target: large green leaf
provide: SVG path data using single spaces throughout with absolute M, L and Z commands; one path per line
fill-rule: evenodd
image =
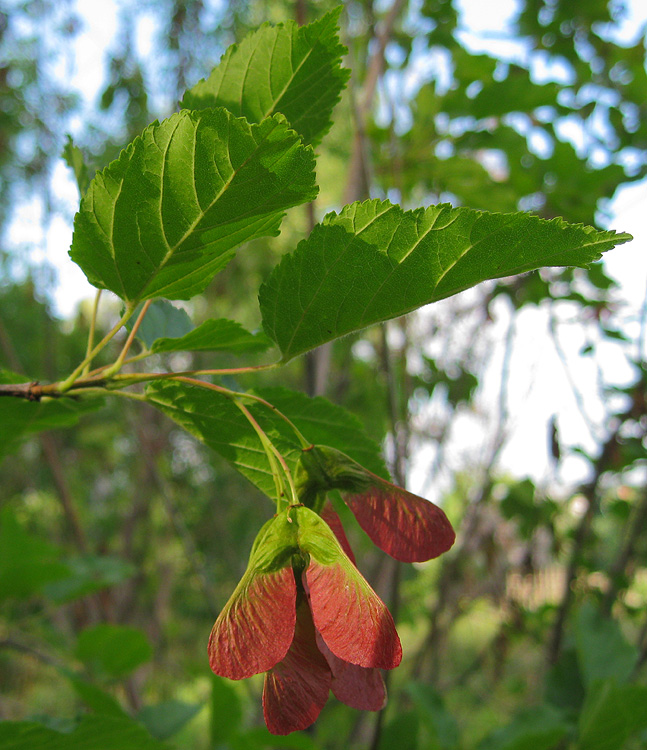
M 602 252 L 631 239 L 631 235 L 597 231 L 591 227 L 567 224 L 559 218 L 547 221 L 526 213 L 495 214 L 443 205 L 406 211 L 386 201 L 372 200 L 347 206 L 339 215 L 331 212 L 291 254 L 286 256 L 261 288 L 260 301 L 265 330 L 281 349 L 285 361 L 331 340 L 375 323 L 399 316 L 434 301 L 453 295 L 484 280 L 506 276 L 546 266 L 584 266 L 599 258 Z
M 85 413 L 99 408 L 103 402 L 98 399 L 90 399 L 81 401 L 68 398 L 60 399 L 51 399 L 45 398 L 39 401 L 31 401 L 21 398 L 3 396 L 0 400 L 0 461 L 6 455 L 16 450 L 23 439 L 33 433 L 76 424 L 81 416 Z M 26 382 L 26 377 L 4 370 L 0 370 L 0 383 L 6 384 Z
M 253 238 L 277 234 L 285 209 L 312 200 L 316 194 L 313 153 L 279 114 L 254 126 L 222 108 L 200 112 L 182 111 L 159 123 L 153 123 L 121 153 L 119 158 L 94 177 L 76 215 L 74 237 L 70 255 L 96 287 L 109 289 L 129 303 L 160 296 L 172 299 L 187 299 L 203 290 L 215 274 L 226 265 L 238 245 Z
M 221 455 L 269 497 L 275 497 L 275 486 L 265 452 L 258 436 L 244 415 L 227 396 L 189 384 L 165 381 L 151 384 L 146 392 L 149 400 L 188 431 Z M 385 471 L 377 445 L 364 434 L 357 419 L 343 409 L 320 397 L 312 399 L 304 394 L 281 388 L 262 389 L 254 393 L 264 398 L 291 420 L 309 441 L 338 448 L 375 473 L 384 476 Z M 295 471 L 301 452 L 301 445 L 291 429 L 273 410 L 261 404 L 246 401 L 246 405 L 262 428 L 285 458 L 291 470 Z
M 223 106 L 236 115 L 242 115 L 252 122 L 258 122 L 277 112 L 282 113 L 307 144 L 317 144 L 330 128 L 332 111 L 349 76 L 349 71 L 340 67 L 341 57 L 346 51 L 338 38 L 337 22 L 341 10 L 340 6 L 315 22 L 299 28 L 293 21 L 273 27 L 266 23 L 238 45 L 234 45 L 227 50 L 220 63 L 206 80 L 202 80 L 185 94 L 182 105 L 190 109 Z

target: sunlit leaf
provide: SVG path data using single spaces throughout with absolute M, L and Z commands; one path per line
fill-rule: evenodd
M 201 81 L 186 93 L 182 103 L 184 107 L 195 109 L 223 106 L 236 115 L 245 116 L 249 122 L 257 122 L 277 112 L 282 113 L 307 144 L 317 144 L 330 128 L 332 111 L 349 76 L 349 71 L 340 67 L 341 57 L 345 50 L 338 40 L 337 22 L 341 10 L 340 6 L 312 23 L 301 27 L 291 21 L 275 26 L 265 24 L 238 44 L 229 48 L 218 65 L 207 79 Z
M 218 271 L 228 263 L 238 245 L 253 238 L 276 234 L 286 208 L 312 200 L 318 191 L 314 183 L 314 158 L 311 150 L 303 146 L 297 133 L 289 129 L 285 119 L 279 114 L 254 126 L 222 108 L 197 112 L 183 111 L 150 126 L 123 151 L 120 156 L 93 179 L 76 216 L 74 238 L 70 253 L 94 286 L 109 289 L 129 303 L 155 297 L 184 300 L 202 291 Z
M 602 252 L 631 239 L 630 235 L 567 224 L 559 218 L 547 221 L 526 213 L 493 214 L 445 205 L 407 211 L 386 201 L 371 200 L 346 206 L 339 215 L 331 213 L 292 254 L 285 256 L 259 292 L 265 332 L 279 345 L 285 361 L 324 343 L 372 324 L 402 315 L 426 304 L 453 295 L 484 280 L 516 274 L 543 266 L 584 266 L 599 258 Z

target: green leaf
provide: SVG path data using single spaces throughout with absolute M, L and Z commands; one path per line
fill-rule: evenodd
M 73 732 L 61 733 L 34 722 L 0 722 L 0 750 L 80 750 L 154 750 L 169 750 L 169 746 L 151 737 L 143 726 L 128 718 L 112 716 L 90 715 L 83 717 Z
M 152 706 L 146 706 L 140 710 L 137 717 L 146 727 L 152 736 L 160 740 L 164 740 L 173 736 L 201 710 L 202 706 L 198 704 L 190 704 L 175 700 L 171 700 Z
M 627 740 L 636 732 L 647 729 L 647 686 L 631 685 L 618 686 L 613 679 L 597 683 L 589 692 L 579 719 L 580 739 L 577 746 L 578 750 L 617 750 L 624 747 Z
M 100 407 L 103 402 L 99 399 L 75 400 L 70 398 L 54 399 L 44 398 L 39 401 L 31 401 L 22 398 L 3 396 L 0 400 L 0 461 L 6 455 L 16 451 L 22 441 L 32 433 L 63 427 L 69 427 L 77 423 L 82 415 Z M 0 369 L 0 383 L 5 384 L 26 382 L 26 377 Z
M 131 305 L 149 298 L 187 299 L 204 290 L 214 275 L 228 263 L 238 245 L 254 238 L 277 234 L 285 209 L 312 200 L 316 195 L 313 153 L 279 114 L 254 126 L 222 108 L 198 112 L 182 111 L 159 123 L 153 123 L 121 153 L 119 158 L 94 177 L 75 218 L 75 232 L 70 254 L 94 286 L 109 289 Z
M 192 434 L 221 455 L 269 497 L 276 496 L 274 482 L 264 449 L 257 434 L 243 414 L 228 397 L 211 390 L 183 383 L 159 381 L 150 385 L 147 391 L 147 399 Z M 291 420 L 306 438 L 316 444 L 324 444 L 342 451 L 371 471 L 381 476 L 386 474 L 378 446 L 364 434 L 357 419 L 343 409 L 320 397 L 312 399 L 304 394 L 281 388 L 261 389 L 255 393 L 268 401 Z M 300 443 L 289 426 L 272 410 L 263 405 L 246 400 L 246 406 L 284 457 L 291 471 L 295 472 L 302 452 Z
M 548 705 L 542 705 L 526 709 L 521 712 L 506 726 L 491 733 L 478 746 L 478 750 L 553 750 L 559 741 L 566 737 L 571 728 L 559 711 Z
M 193 330 L 194 326 L 185 310 L 176 307 L 166 300 L 158 299 L 151 303 L 136 333 L 136 337 L 145 344 L 147 349 L 151 349 L 155 341 L 164 337 L 175 339 L 183 336 Z M 126 328 L 130 331 L 143 305 L 140 304 L 126 324 Z
M 56 546 L 25 531 L 15 518 L 10 508 L 6 507 L 0 511 L 0 601 L 10 598 L 26 598 L 40 592 L 48 582 L 66 580 L 70 575 L 70 568 L 61 561 L 61 552 Z
M 281 349 L 285 361 L 336 338 L 379 322 L 396 317 L 469 288 L 484 280 L 516 274 L 545 266 L 584 266 L 599 258 L 602 252 L 631 239 L 631 235 L 597 231 L 591 227 L 567 224 L 560 218 L 547 221 L 530 214 L 495 214 L 443 205 L 406 211 L 386 201 L 373 200 L 346 206 L 339 215 L 331 212 L 291 254 L 286 256 L 260 289 L 260 302 L 264 328 Z
M 66 578 L 48 583 L 44 588 L 44 594 L 58 603 L 68 602 L 72 600 L 117 584 L 132 576 L 136 571 L 135 566 L 131 563 L 115 557 L 103 556 L 84 556 L 65 560 L 69 573 Z
M 80 195 L 83 196 L 87 189 L 90 182 L 90 177 L 83 153 L 74 143 L 72 137 L 68 134 L 66 144 L 63 149 L 62 155 L 67 165 L 73 170 L 77 183 Z
M 578 660 L 585 686 L 589 686 L 600 679 L 613 678 L 619 682 L 628 680 L 638 660 L 638 651 L 635 646 L 626 641 L 616 621 L 605 617 L 589 603 L 585 603 L 578 611 L 575 630 L 575 643 Z
M 140 665 L 152 658 L 152 649 L 145 634 L 137 628 L 108 624 L 100 624 L 86 629 L 79 634 L 76 650 L 76 656 L 88 666 L 102 676 L 113 678 L 120 678 L 127 675 Z
M 225 319 L 210 319 L 185 335 L 178 338 L 160 338 L 155 341 L 151 350 L 156 353 L 161 353 L 177 351 L 225 351 L 237 354 L 263 351 L 272 346 L 273 342 L 261 332 L 254 334 L 246 330 L 237 322 Z
M 266 23 L 239 44 L 229 48 L 208 79 L 201 81 L 185 94 L 182 106 L 191 109 L 223 106 L 236 115 L 246 117 L 249 122 L 258 122 L 278 112 L 282 113 L 307 144 L 317 145 L 330 128 L 332 111 L 351 72 L 340 67 L 341 57 L 347 50 L 339 42 L 337 24 L 341 10 L 340 6 L 315 22 L 301 27 L 291 21 L 273 27 Z

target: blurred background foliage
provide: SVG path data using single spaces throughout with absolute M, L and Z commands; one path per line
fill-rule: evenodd
M 327 397 L 354 412 L 383 448 L 394 480 L 441 502 L 460 533 L 455 548 L 441 559 L 417 566 L 400 566 L 371 547 L 349 513 L 344 516 L 361 569 L 392 608 L 406 649 L 402 666 L 389 676 L 390 703 L 382 714 L 360 714 L 330 700 L 312 731 L 273 739 L 262 726 L 259 678 L 238 684 L 212 677 L 205 647 L 212 622 L 243 572 L 253 538 L 273 507 L 254 487 L 156 411 L 137 405 L 107 403 L 71 430 L 42 433 L 3 461 L 0 492 L 0 748 L 77 747 L 304 748 L 519 750 L 647 748 L 647 549 L 645 307 L 633 311 L 602 264 L 587 270 L 550 270 L 489 283 L 409 317 L 343 339 L 260 379 L 248 374 L 231 386 L 284 385 Z M 352 81 L 335 113 L 334 126 L 318 150 L 320 196 L 312 207 L 291 210 L 279 238 L 254 241 L 189 309 L 195 322 L 222 315 L 258 327 L 257 287 L 271 269 L 326 212 L 351 200 L 383 196 L 409 207 L 442 201 L 496 211 L 530 210 L 544 217 L 591 223 L 602 221 L 617 187 L 647 174 L 647 82 L 644 29 L 621 37 L 626 10 L 619 1 L 520 0 L 502 36 L 502 53 L 478 51 L 468 40 L 461 4 L 452 0 L 346 2 L 341 25 Z M 58 191 L 57 172 L 69 133 L 93 169 L 103 167 L 149 122 L 172 112 L 185 87 L 207 75 L 226 47 L 266 20 L 307 22 L 323 15 L 334 3 L 179 0 L 118 2 L 118 26 L 91 102 L 70 84 L 85 19 L 71 0 L 14 0 L 1 4 L 0 38 L 0 365 L 34 379 L 55 380 L 83 358 L 90 310 L 84 302 L 70 318 L 58 315 L 51 296 L 57 273 L 43 252 L 47 229 L 57 215 L 69 221 L 73 210 Z M 563 369 L 537 438 L 517 428 L 526 418 L 511 370 L 524 374 L 523 355 L 516 354 L 528 310 L 541 312 L 547 345 L 555 369 Z M 174 368 L 225 366 L 220 355 L 172 355 Z M 41 227 L 42 241 L 16 239 L 15 225 L 26 221 Z M 559 387 L 575 405 L 576 420 L 560 413 Z M 143 20 L 154 30 L 148 55 L 139 43 Z M 625 364 L 621 383 L 607 375 L 610 360 Z M 532 472 L 523 462 L 542 452 L 543 472 Z M 107 331 L 119 314 L 116 303 L 99 321 Z M 589 369 L 573 369 L 573 340 Z M 513 448 L 513 471 L 500 459 Z

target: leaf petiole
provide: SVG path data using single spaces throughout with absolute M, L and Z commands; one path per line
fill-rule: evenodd
M 119 372 L 125 361 L 129 350 L 140 326 L 152 302 L 151 298 L 144 303 L 144 304 L 137 318 L 117 359 L 103 374 L 103 378 L 109 378 Z
M 134 310 L 133 305 L 128 305 L 120 319 L 98 344 L 88 352 L 85 358 L 77 367 L 58 387 L 59 393 L 64 393 L 72 388 L 74 384 L 82 374 L 85 369 L 89 366 L 94 358 L 115 336 L 133 314 Z
M 82 373 L 84 376 L 88 374 L 91 362 L 88 359 L 92 350 L 96 327 L 96 321 L 99 303 L 102 293 L 102 289 L 98 289 L 95 295 L 90 323 L 86 353 L 86 358 L 87 362 Z

